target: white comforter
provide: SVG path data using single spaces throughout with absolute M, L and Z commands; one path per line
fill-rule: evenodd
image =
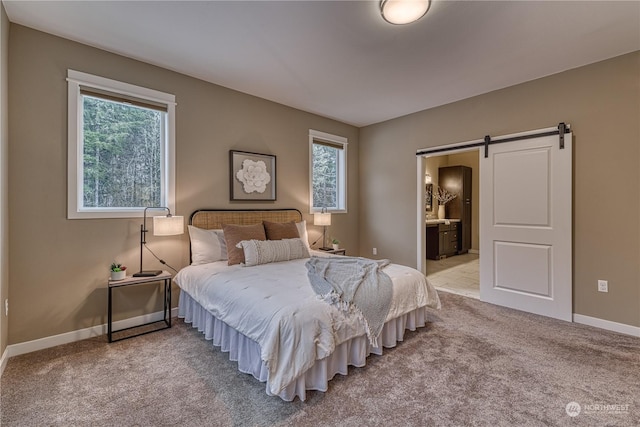
M 276 395 L 318 360 L 325 358 L 333 352 L 336 346 L 352 338 L 366 333 L 364 325 L 354 318 L 347 318 L 345 314 L 321 300 L 313 291 L 307 278 L 306 259 L 295 260 L 249 267 L 238 265 L 230 266 L 224 261 L 184 268 L 175 276 L 175 282 L 197 302 L 216 317 L 259 344 L 262 352 L 261 357 L 268 367 L 270 392 Z M 440 302 L 435 290 L 422 274 L 413 268 L 392 264 L 383 269 L 393 280 L 393 296 L 387 320 L 397 317 L 423 306 L 440 308 Z

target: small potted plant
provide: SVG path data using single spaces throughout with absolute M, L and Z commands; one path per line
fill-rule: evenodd
M 126 276 L 126 268 L 128 267 L 121 265 L 121 264 L 114 261 L 111 265 L 110 267 L 111 275 L 111 280 L 121 280 L 125 278 Z
M 338 239 L 334 238 L 332 240 L 332 246 L 334 250 L 338 250 L 339 248 L 340 241 Z

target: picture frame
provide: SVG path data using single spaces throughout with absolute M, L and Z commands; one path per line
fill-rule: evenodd
M 234 150 L 229 150 L 230 190 L 230 201 L 276 201 L 276 155 L 264 154 Z

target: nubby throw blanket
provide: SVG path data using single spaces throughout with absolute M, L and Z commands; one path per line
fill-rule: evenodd
M 306 263 L 309 279 L 313 290 L 327 302 L 346 312 L 362 318 L 365 324 L 369 341 L 372 346 L 378 347 L 378 339 L 380 335 L 390 308 L 393 291 L 391 278 L 381 270 L 389 264 L 390 260 L 373 260 L 364 258 L 339 256 L 341 257 L 312 257 Z

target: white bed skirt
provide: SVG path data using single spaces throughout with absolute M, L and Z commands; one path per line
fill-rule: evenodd
M 385 323 L 380 340 L 382 347 L 373 347 L 369 345 L 366 335 L 356 337 L 339 345 L 331 355 L 315 362 L 313 366 L 285 388 L 278 396 L 285 401 L 293 401 L 297 395 L 304 402 L 307 390 L 327 391 L 329 381 L 337 374 L 348 375 L 348 365 L 362 367 L 366 365 L 366 358 L 372 353 L 381 356 L 384 347 L 388 348 L 395 347 L 398 341 L 402 341 L 406 329 L 413 330 L 426 324 L 427 312 L 426 307 L 422 307 Z M 181 290 L 179 300 L 179 318 L 184 318 L 185 323 L 189 323 L 205 335 L 205 340 L 212 340 L 214 346 L 220 347 L 222 352 L 229 352 L 229 359 L 238 363 L 238 370 L 252 375 L 261 382 L 266 382 L 266 391 L 268 395 L 273 395 L 269 390 L 269 374 L 266 365 L 261 359 L 261 350 L 259 344 L 234 329 L 215 317 L 200 305 L 185 292 Z

